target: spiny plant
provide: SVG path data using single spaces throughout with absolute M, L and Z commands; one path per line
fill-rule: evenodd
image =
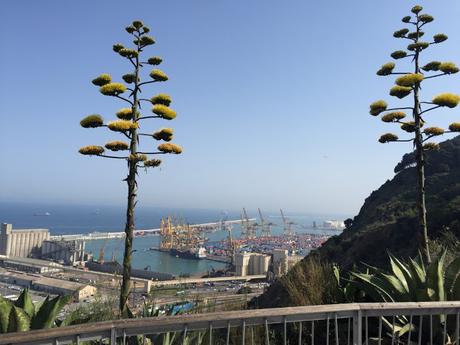
M 132 67 L 132 71 L 122 76 L 124 83 L 114 82 L 109 74 L 102 74 L 92 80 L 93 85 L 98 86 L 101 94 L 115 98 L 123 102 L 127 107 L 121 108 L 116 114 L 118 119 L 105 123 L 101 115 L 95 114 L 90 115 L 81 120 L 80 125 L 85 128 L 94 128 L 105 127 L 124 136 L 129 141 L 110 141 L 103 146 L 93 145 L 83 147 L 78 151 L 84 155 L 123 160 L 127 162 L 128 172 L 126 179 L 128 189 L 125 234 L 125 243 L 123 263 L 123 275 L 119 306 L 121 314 L 125 313 L 130 291 L 131 261 L 132 257 L 133 233 L 135 226 L 135 211 L 137 191 L 137 176 L 139 168 L 154 168 L 160 166 L 161 160 L 150 157 L 165 154 L 179 154 L 183 151 L 180 146 L 169 142 L 173 139 L 173 128 L 163 128 L 151 133 L 139 132 L 146 119 L 154 119 L 173 120 L 176 116 L 176 112 L 169 107 L 172 100 L 170 96 L 162 93 L 155 95 L 149 99 L 141 97 L 141 93 L 148 84 L 164 82 L 168 80 L 168 76 L 162 71 L 156 68 L 152 69 L 149 74 L 150 79 L 144 81 L 141 77 L 141 71 L 145 68 L 162 64 L 162 58 L 157 56 L 146 58 L 141 58 L 145 48 L 155 44 L 155 39 L 148 35 L 150 29 L 140 21 L 135 21 L 125 29 L 133 38 L 134 48 L 130 48 L 118 43 L 113 46 L 113 51 L 125 59 Z M 155 140 L 168 142 L 158 145 L 156 150 L 149 149 L 141 152 L 138 147 L 141 135 Z M 145 102 L 150 105 L 153 115 L 141 115 L 142 106 Z M 116 153 L 106 153 L 107 150 Z M 149 141 L 148 146 L 152 145 Z
M 24 289 L 16 301 L 12 301 L 0 296 L 0 333 L 17 332 L 40 329 L 47 329 L 59 325 L 59 321 L 57 317 L 66 304 L 70 302 L 71 296 L 60 296 L 50 299 L 49 296 L 39 306 L 34 304 L 30 295 L 28 289 Z
M 425 151 L 439 149 L 438 144 L 429 140 L 447 133 L 460 132 L 460 123 L 452 123 L 448 130 L 438 127 L 427 127 L 425 119 L 429 112 L 442 108 L 454 108 L 460 103 L 460 96 L 450 93 L 442 93 L 433 97 L 431 101 L 421 101 L 421 84 L 430 79 L 451 75 L 459 72 L 459 68 L 452 62 L 431 61 L 422 66 L 421 62 L 422 54 L 429 48 L 445 41 L 449 38 L 444 34 L 435 34 L 431 40 L 426 41 L 420 40 L 424 35 L 423 27 L 435 19 L 430 15 L 422 13 L 423 7 L 415 6 L 411 9 L 412 15 L 403 17 L 402 22 L 411 27 L 398 30 L 392 35 L 396 38 L 407 40 L 409 44 L 405 50 L 398 50 L 392 53 L 391 57 L 396 60 L 411 59 L 410 65 L 414 71 L 394 72 L 396 65 L 393 61 L 385 64 L 376 72 L 380 76 L 391 76 L 398 75 L 395 84 L 390 90 L 389 95 L 402 99 L 412 94 L 412 98 L 409 106 L 397 107 L 389 107 L 386 101 L 380 100 L 373 102 L 370 106 L 370 115 L 377 116 L 382 114 L 381 118 L 382 122 L 399 124 L 402 130 L 411 134 L 411 137 L 400 139 L 396 134 L 390 133 L 383 134 L 379 139 L 379 143 L 402 142 L 412 142 L 414 147 L 418 180 L 417 191 L 417 206 L 420 229 L 419 235 L 421 248 L 429 263 L 431 259 L 428 245 L 429 241 L 425 200 Z

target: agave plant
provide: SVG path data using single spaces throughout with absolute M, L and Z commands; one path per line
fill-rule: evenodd
M 33 329 L 47 329 L 55 326 L 60 322 L 56 319 L 58 315 L 64 307 L 70 300 L 72 296 L 60 296 L 50 299 L 48 295 L 43 303 L 39 305 L 34 304 L 27 288 L 22 291 L 22 292 L 17 300 L 13 302 L 0 296 L 0 333 L 27 331 Z
M 391 269 L 390 273 L 368 265 L 367 273 L 355 272 L 350 272 L 352 279 L 348 283 L 363 292 L 365 301 L 382 302 L 410 302 L 437 301 L 460 300 L 460 255 L 446 265 L 446 250 L 437 259 L 426 265 L 420 253 L 417 258 L 406 261 L 400 260 L 389 254 Z M 406 316 L 400 316 L 393 322 L 383 318 L 384 325 L 393 333 L 400 337 L 410 331 L 418 331 L 418 322 L 410 322 Z M 444 325 L 447 321 L 447 329 L 453 331 L 453 323 L 444 316 L 433 318 L 434 336 L 441 336 Z M 430 326 L 422 324 L 422 329 L 428 330 Z

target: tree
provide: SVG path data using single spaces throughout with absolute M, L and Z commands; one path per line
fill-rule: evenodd
M 379 100 L 370 104 L 370 115 L 377 116 L 383 113 L 381 120 L 387 123 L 398 123 L 403 131 L 412 134 L 412 138 L 402 139 L 392 133 L 383 134 L 379 139 L 379 143 L 400 142 L 412 142 L 414 148 L 418 183 L 417 194 L 417 206 L 420 229 L 420 246 L 428 261 L 431 261 L 428 245 L 428 235 L 425 196 L 425 151 L 439 149 L 438 144 L 433 142 L 426 142 L 432 138 L 451 132 L 460 132 L 460 123 L 452 123 L 447 130 L 437 127 L 425 127 L 425 115 L 434 110 L 441 108 L 454 108 L 460 103 L 460 96 L 450 93 L 442 93 L 432 98 L 431 102 L 421 101 L 421 84 L 428 80 L 457 73 L 459 69 L 453 62 L 431 61 L 421 67 L 422 53 L 429 48 L 445 41 L 449 38 L 444 34 L 434 34 L 432 42 L 420 40 L 425 34 L 421 29 L 435 19 L 430 15 L 420 13 L 424 9 L 420 6 L 414 6 L 411 11 L 413 15 L 402 17 L 402 22 L 412 27 L 413 31 L 406 28 L 401 29 L 393 33 L 394 38 L 404 39 L 410 42 L 405 50 L 398 50 L 392 53 L 391 57 L 396 60 L 411 58 L 412 72 L 394 72 L 395 62 L 387 62 L 377 71 L 377 75 L 382 76 L 399 75 L 389 93 L 392 96 L 402 99 L 412 94 L 413 98 L 409 106 L 389 108 L 387 102 L 383 100 Z M 406 111 L 409 111 L 410 120 L 406 120 Z
M 128 48 L 121 44 L 114 44 L 112 49 L 131 64 L 132 71 L 122 76 L 125 83 L 130 85 L 130 87 L 122 83 L 114 82 L 109 74 L 101 74 L 91 82 L 99 88 L 100 93 L 120 100 L 129 105 L 116 113 L 118 119 L 105 124 L 101 115 L 95 114 L 85 117 L 80 123 L 82 127 L 87 128 L 105 127 L 112 131 L 124 135 L 129 141 L 112 141 L 105 144 L 105 148 L 97 145 L 84 146 L 78 151 L 84 155 L 123 160 L 127 162 L 128 172 L 126 180 L 128 187 L 125 233 L 125 245 L 123 263 L 123 277 L 120 295 L 120 312 L 125 314 L 130 291 L 130 281 L 134 223 L 137 189 L 137 180 L 138 168 L 152 168 L 160 166 L 161 160 L 148 157 L 163 154 L 179 154 L 183 151 L 180 146 L 169 142 L 173 139 L 173 130 L 169 128 L 163 128 L 153 133 L 139 133 L 141 125 L 145 120 L 154 118 L 168 120 L 173 120 L 176 116 L 176 112 L 169 107 L 172 101 L 170 96 L 162 93 L 156 95 L 149 99 L 141 98 L 142 88 L 148 84 L 168 81 L 168 76 L 162 71 L 155 68 L 149 73 L 150 80 L 142 81 L 141 72 L 144 67 L 160 65 L 163 58 L 156 56 L 150 57 L 144 61 L 141 56 L 145 48 L 155 43 L 154 38 L 148 35 L 149 28 L 140 21 L 135 21 L 125 29 L 133 37 L 134 49 Z M 141 136 L 152 138 L 158 141 L 164 141 L 154 150 L 140 151 L 138 147 Z M 151 103 L 153 115 L 144 115 L 140 113 L 142 106 L 141 102 Z M 121 95 L 130 92 L 127 98 Z M 115 153 L 106 154 L 106 149 Z M 124 155 L 120 155 L 119 151 L 128 153 Z

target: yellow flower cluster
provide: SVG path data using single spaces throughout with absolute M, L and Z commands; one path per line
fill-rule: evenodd
M 455 107 L 459 104 L 460 100 L 460 96 L 457 95 L 452 93 L 444 93 L 434 97 L 432 100 L 432 104 L 433 103 L 440 106 L 445 106 L 450 108 L 454 108 Z
M 135 122 L 124 120 L 117 120 L 111 122 L 107 125 L 110 130 L 118 132 L 125 132 L 130 130 L 138 128 L 138 124 Z
M 403 86 L 395 85 L 390 90 L 389 94 L 392 96 L 399 97 L 397 98 L 401 99 L 407 96 L 411 93 L 412 89 L 411 87 L 407 87 Z
M 434 21 L 434 17 L 428 14 L 423 14 L 418 16 L 419 20 L 424 23 L 429 23 L 433 21 Z
M 140 38 L 140 42 L 142 46 L 146 46 L 155 44 L 155 39 L 153 37 L 146 35 L 145 35 Z
M 162 94 L 157 94 L 157 95 L 152 97 L 151 100 L 152 104 L 161 104 L 167 106 L 169 106 L 172 101 L 171 97 L 169 95 L 161 93 Z
M 426 65 L 422 67 L 423 70 L 428 72 L 429 71 L 438 71 L 441 64 L 441 62 L 437 61 L 432 61 L 426 64 Z
M 107 84 L 111 83 L 112 79 L 110 75 L 108 74 L 102 74 L 92 80 L 92 83 L 97 86 L 103 86 Z
M 125 120 L 130 120 L 134 117 L 133 116 L 132 108 L 123 108 L 116 112 L 116 116 L 120 119 Z
M 138 56 L 138 52 L 135 50 L 133 49 L 123 48 L 118 51 L 118 52 L 121 56 L 129 58 L 133 58 Z
M 459 69 L 455 63 L 451 62 L 442 62 L 438 67 L 438 69 L 444 73 L 449 74 L 454 74 L 459 72 Z
M 401 76 L 396 79 L 395 83 L 400 86 L 407 87 L 411 87 L 418 83 L 420 83 L 424 78 L 423 74 L 417 73 L 412 73 L 410 74 L 406 74 Z
M 415 131 L 416 127 L 415 122 L 411 121 L 404 123 L 401 125 L 401 129 L 407 132 L 411 133 Z
M 101 86 L 99 90 L 103 95 L 111 96 L 115 96 L 124 93 L 126 90 L 127 89 L 125 85 L 120 83 L 108 83 L 108 84 Z
M 399 59 L 403 58 L 407 56 L 407 53 L 406 52 L 402 50 L 397 50 L 399 51 L 396 51 L 392 53 L 391 52 L 391 57 L 394 59 Z
M 391 62 L 390 62 L 381 66 L 381 67 L 377 72 L 376 74 L 380 76 L 385 76 L 390 75 L 395 67 L 395 63 Z
M 158 65 L 162 63 L 162 58 L 157 56 L 153 56 L 155 57 L 150 57 L 147 61 L 148 64 L 153 65 Z
M 158 69 L 155 69 L 150 72 L 150 77 L 156 81 L 166 81 L 168 80 L 168 76 L 162 71 Z
M 171 120 L 175 118 L 177 114 L 175 111 L 168 107 L 162 104 L 155 104 L 152 109 L 152 112 L 166 120 Z
M 380 114 L 382 112 L 386 110 L 388 105 L 387 104 L 384 100 L 380 100 L 373 102 L 370 106 L 370 114 L 374 116 L 376 116 Z
M 385 143 L 392 142 L 398 140 L 398 136 L 394 134 L 390 133 L 386 133 L 381 136 L 378 141 L 381 143 Z
M 427 135 L 434 136 L 436 136 L 444 134 L 444 129 L 437 127 L 426 127 L 423 132 Z
M 149 158 L 144 154 L 130 154 L 128 158 L 129 161 L 136 162 L 145 161 Z
M 97 114 L 93 114 L 86 117 L 80 121 L 80 125 L 85 128 L 95 128 L 103 126 L 103 118 L 99 115 Z
M 113 151 L 118 151 L 127 150 L 129 149 L 129 145 L 125 142 L 121 141 L 113 141 L 105 144 L 105 147 L 110 150 Z
M 414 6 L 411 10 L 412 13 L 417 14 L 424 9 L 423 8 L 423 7 L 419 5 L 415 5 L 417 6 Z
M 144 161 L 144 166 L 147 167 L 156 167 L 160 166 L 162 161 L 158 159 L 150 159 L 152 160 L 148 160 Z
M 102 155 L 100 154 L 104 153 L 104 148 L 100 146 L 90 145 L 91 146 L 86 146 L 79 149 L 79 153 L 85 155 Z
M 407 45 L 407 49 L 410 51 L 420 51 L 425 49 L 429 47 L 429 43 L 427 42 L 418 42 Z
M 428 151 L 431 150 L 438 150 L 440 149 L 439 144 L 431 142 L 430 143 L 426 143 L 423 145 L 423 149 Z
M 168 141 L 172 140 L 173 136 L 173 129 L 171 128 L 163 128 L 153 133 L 152 137 L 157 140 L 161 140 Z
M 381 120 L 384 122 L 393 122 L 401 120 L 405 118 L 406 116 L 407 115 L 403 112 L 399 111 L 394 111 L 396 112 L 391 112 L 386 114 L 381 117 Z
M 440 33 L 441 34 L 437 34 L 433 36 L 433 39 L 435 43 L 440 43 L 446 41 L 448 38 L 448 36 L 444 34 Z
M 126 83 L 130 84 L 134 82 L 135 82 L 136 76 L 136 75 L 132 73 L 130 73 L 123 75 L 122 78 Z
M 171 153 L 178 154 L 182 153 L 182 148 L 178 145 L 171 143 L 164 143 L 162 144 L 161 144 L 157 147 L 159 151 L 166 153 Z
M 449 125 L 449 130 L 453 132 L 460 132 L 460 123 L 453 123 Z
M 421 38 L 424 34 L 423 30 L 418 32 L 412 32 L 407 35 L 408 38 L 411 39 L 415 40 L 416 39 Z
M 393 36 L 396 38 L 400 38 L 405 37 L 405 36 L 409 31 L 409 29 L 405 28 L 402 29 L 394 32 Z

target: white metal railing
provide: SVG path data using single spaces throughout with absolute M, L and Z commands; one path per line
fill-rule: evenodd
M 147 336 L 175 331 L 178 336 L 174 344 L 207 345 L 213 344 L 272 345 L 276 344 L 291 345 L 295 344 L 358 345 L 370 345 L 370 339 L 374 337 L 373 344 L 421 344 L 439 345 L 451 344 L 460 345 L 459 337 L 460 321 L 460 300 L 450 302 L 366 303 L 360 304 L 356 303 L 237 311 L 174 316 L 168 317 L 129 319 L 85 324 L 73 326 L 0 335 L 0 344 L 80 344 L 84 341 L 96 340 L 101 344 L 128 344 L 129 337 L 138 336 L 145 340 Z M 402 319 L 414 325 L 402 336 L 395 328 Z M 195 331 L 205 332 L 205 336 L 199 341 L 188 342 L 187 337 Z M 255 329 L 258 337 L 253 338 Z

